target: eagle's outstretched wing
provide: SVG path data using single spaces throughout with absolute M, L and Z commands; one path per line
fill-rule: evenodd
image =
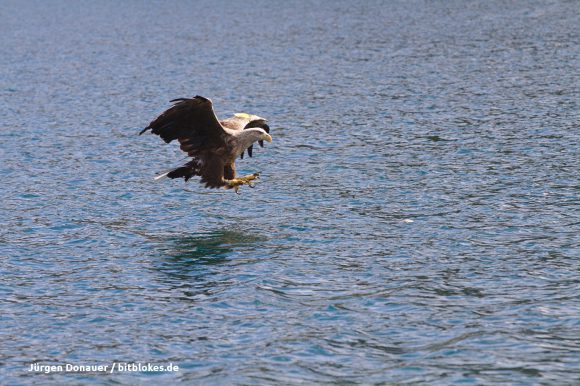
M 200 96 L 196 96 L 193 98 L 180 98 L 172 100 L 175 104 L 150 123 L 140 134 L 150 130 L 155 134 L 159 135 L 167 144 L 178 138 L 182 149 L 192 156 L 201 151 L 217 147 L 221 147 L 225 145 L 225 138 L 227 135 L 217 118 L 214 112 L 211 100 Z
M 165 174 L 169 178 L 183 178 L 187 181 L 191 177 L 196 175 L 201 176 L 201 182 L 212 188 L 224 186 L 224 161 L 221 156 L 225 153 L 227 134 L 215 115 L 211 100 L 200 96 L 192 98 L 181 98 L 172 100 L 175 104 L 150 123 L 140 134 L 150 130 L 168 143 L 176 139 L 180 142 L 180 148 L 193 158 L 190 162 Z

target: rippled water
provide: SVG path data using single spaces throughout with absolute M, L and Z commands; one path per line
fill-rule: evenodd
M 579 159 L 578 92 L 578 1 L 447 1 L 291 2 L 273 1 L 215 2 L 3 1 L 0 7 L 1 176 L 0 283 L 0 383 L 106 383 L 179 382 L 209 384 L 367 383 L 572 384 L 580 380 L 578 163 Z M 198 94 L 211 97 L 221 118 L 241 110 L 270 118 L 274 141 L 238 163 L 243 172 L 263 171 L 262 183 L 238 196 L 229 191 L 207 191 L 196 183 L 151 180 L 156 173 L 183 162 L 177 146 L 166 146 L 155 136 L 137 136 L 138 131 L 167 106 L 169 99 Z M 109 364 L 113 362 L 174 363 L 181 369 L 177 373 L 45 374 L 28 372 L 30 364 Z

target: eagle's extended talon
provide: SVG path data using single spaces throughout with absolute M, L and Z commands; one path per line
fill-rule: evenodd
M 239 180 L 241 180 L 243 184 L 247 184 L 249 185 L 251 181 L 255 180 L 259 178 L 259 173 L 255 173 L 253 174 L 247 175 L 243 177 L 240 177 Z
M 231 188 L 233 188 L 236 193 L 237 194 L 241 194 L 239 191 L 241 186 L 243 185 L 247 185 L 251 188 L 255 188 L 255 183 L 253 183 L 253 181 L 259 178 L 260 173 L 255 173 L 253 174 L 247 175 L 243 177 L 235 178 L 230 180 L 226 180 L 226 184 Z

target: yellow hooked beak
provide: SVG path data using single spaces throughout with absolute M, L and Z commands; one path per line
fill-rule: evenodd
M 266 141 L 271 143 L 272 141 L 272 137 L 268 134 L 264 134 L 263 138 L 262 136 L 263 140 L 267 140 Z

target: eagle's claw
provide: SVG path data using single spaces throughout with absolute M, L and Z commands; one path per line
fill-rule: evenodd
M 240 195 L 239 190 L 240 186 L 244 185 L 248 185 L 251 189 L 255 187 L 255 184 L 251 181 L 258 179 L 260 174 L 261 173 L 255 173 L 253 174 L 242 177 L 237 178 L 230 180 L 226 180 L 226 184 L 231 188 L 233 188 L 236 193 Z

